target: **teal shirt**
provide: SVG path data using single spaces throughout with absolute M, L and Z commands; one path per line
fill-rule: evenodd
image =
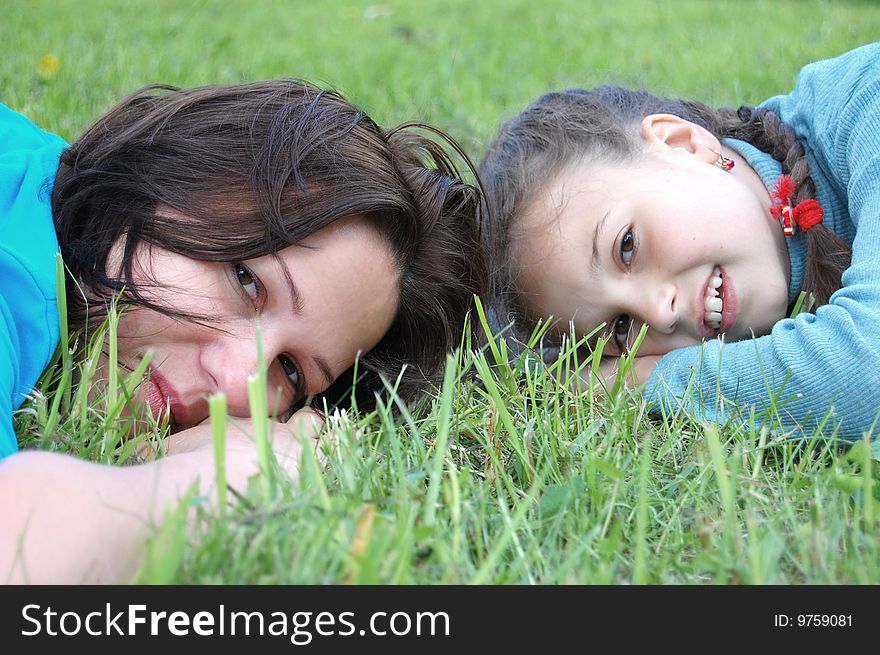
M 791 93 L 771 98 L 763 103 L 794 128 L 804 144 L 826 224 L 852 245 L 852 266 L 843 273 L 842 286 L 817 312 L 778 321 L 769 335 L 750 340 L 723 344 L 718 340 L 670 352 L 660 360 L 644 389 L 655 410 L 674 411 L 682 407 L 708 420 L 726 422 L 738 412 L 755 412 L 759 422 L 766 419 L 771 396 L 778 395 L 777 407 L 783 428 L 787 431 L 803 427 L 808 433 L 829 414 L 839 436 L 854 441 L 870 431 L 875 455 L 880 455 L 880 354 L 880 44 L 870 44 L 830 60 L 814 63 L 803 68 Z M 745 143 L 730 140 L 726 143 L 744 155 L 768 188 L 782 172 L 779 163 Z M 806 238 L 797 228 L 794 237 L 787 238 L 792 273 L 789 300 L 795 300 L 803 278 L 806 258 Z
M 13 411 L 19 407 L 30 392 L 50 360 L 59 341 L 59 320 L 57 307 L 54 256 L 58 248 L 50 204 L 51 191 L 61 152 L 68 145 L 59 137 L 43 131 L 25 117 L 0 104 L 0 459 L 14 452 L 18 447 L 12 421 Z

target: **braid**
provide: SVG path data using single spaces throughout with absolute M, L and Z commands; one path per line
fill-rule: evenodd
M 753 108 L 744 106 L 735 112 L 731 110 L 719 110 L 722 134 L 748 142 L 777 159 L 782 164 L 783 172 L 791 176 L 795 184 L 795 192 L 792 198 L 793 206 L 809 198 L 815 198 L 816 190 L 804 148 L 793 129 L 781 120 L 776 113 L 765 108 Z M 807 231 L 808 252 L 807 267 L 802 289 L 812 294 L 817 305 L 826 304 L 833 293 L 842 286 L 841 277 L 851 260 L 851 247 L 825 225 L 819 223 Z

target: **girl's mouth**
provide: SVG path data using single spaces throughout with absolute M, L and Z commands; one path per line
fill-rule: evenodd
M 735 290 L 725 271 L 719 266 L 714 266 L 705 289 L 703 301 L 703 327 L 708 336 L 713 338 L 725 333 L 736 323 L 738 305 Z
M 722 273 L 720 267 L 715 266 L 706 289 L 706 293 L 704 301 L 704 322 L 706 326 L 713 330 L 720 330 L 724 308 L 723 279 Z

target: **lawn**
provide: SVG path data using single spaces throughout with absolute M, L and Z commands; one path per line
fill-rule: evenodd
M 719 584 L 880 583 L 879 464 L 862 445 L 843 453 L 815 434 L 789 440 L 756 421 L 718 428 L 679 418 L 666 420 L 649 416 L 640 400 L 623 393 L 602 399 L 572 393 L 553 371 L 507 356 L 502 343 L 499 350 L 463 350 L 449 361 L 445 382 L 412 408 L 392 402 L 366 414 L 340 413 L 329 419 L 336 441 L 326 469 L 307 459 L 298 482 L 275 478 L 239 492 L 222 518 L 197 509 L 202 499 L 189 499 L 199 519 L 191 528 L 172 518 L 157 534 L 138 581 L 188 583 L 446 583 L 533 584 L 600 583 Z M 499 123 L 546 89 L 618 82 L 724 105 L 752 104 L 790 89 L 801 66 L 872 41 L 880 31 L 880 5 L 854 1 L 720 1 L 450 0 L 440 3 L 398 0 L 373 4 L 339 0 L 291 2 L 260 0 L 218 2 L 0 0 L 0 100 L 70 140 L 119 98 L 143 84 L 160 82 L 183 86 L 294 76 L 340 90 L 385 125 L 417 118 L 446 129 L 477 159 Z M 99 449 L 107 427 L 99 414 L 85 413 L 72 394 L 53 421 L 52 397 L 35 399 L 18 421 L 28 444 L 121 464 L 132 460 L 131 446 Z

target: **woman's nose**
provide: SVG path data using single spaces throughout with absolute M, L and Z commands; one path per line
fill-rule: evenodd
M 209 380 L 209 384 L 213 385 L 212 392 L 221 392 L 226 396 L 228 413 L 232 416 L 243 418 L 251 416 L 248 386 L 248 379 L 257 373 L 258 369 L 256 341 L 240 334 L 215 334 L 211 340 L 202 346 L 200 362 Z
M 212 379 L 217 391 L 221 392 L 226 396 L 228 413 L 232 416 L 242 418 L 251 416 L 248 386 L 248 378 L 256 373 L 256 357 L 246 358 L 240 352 L 234 355 L 230 354 L 225 357 L 216 357 L 204 367 Z
M 249 382 L 258 372 L 258 358 L 255 340 L 229 336 L 219 338 L 203 349 L 202 364 L 214 387 L 213 391 L 221 391 L 226 395 L 228 413 L 232 416 L 244 418 L 251 416 Z M 263 351 L 266 370 L 266 408 L 269 416 L 278 416 L 287 411 L 293 400 L 279 378 L 277 362 L 278 350 L 269 340 L 264 340 Z

